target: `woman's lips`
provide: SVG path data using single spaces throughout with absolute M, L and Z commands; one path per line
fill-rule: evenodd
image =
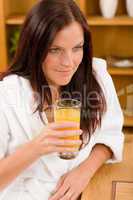
M 70 75 L 72 72 L 72 70 L 70 71 L 71 70 L 67 71 L 61 71 L 57 70 L 56 72 L 60 73 L 64 75 Z
M 60 72 L 71 72 L 71 70 L 64 71 L 58 70 L 55 71 Z

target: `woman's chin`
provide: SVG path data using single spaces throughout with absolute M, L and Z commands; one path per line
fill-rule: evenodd
M 70 84 L 68 83 L 72 80 L 70 79 L 68 80 L 66 80 L 60 81 L 59 85 L 62 86 L 66 86 L 64 85 Z

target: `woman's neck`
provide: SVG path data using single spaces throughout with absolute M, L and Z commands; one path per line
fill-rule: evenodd
M 60 91 L 54 88 L 54 89 L 53 91 L 50 87 L 52 98 L 52 105 L 49 106 L 47 102 L 46 103 L 44 102 L 43 110 L 44 110 L 47 117 L 49 123 L 54 121 L 54 105 L 57 99 L 58 100 L 59 99 L 59 95 L 60 93 L 58 92 Z
M 60 93 L 60 88 L 58 87 L 59 88 L 54 87 L 54 88 L 51 89 L 50 87 L 52 98 L 52 103 L 54 104 L 57 99 L 58 101 Z
M 56 101 L 57 100 L 59 99 L 60 92 L 58 87 L 58 89 L 54 87 L 50 87 L 50 89 L 52 97 L 52 105 L 50 106 L 49 107 L 48 102 L 45 101 L 43 105 L 43 110 L 50 108 L 52 108 Z

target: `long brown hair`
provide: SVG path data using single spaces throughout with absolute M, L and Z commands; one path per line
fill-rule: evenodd
M 74 21 L 77 21 L 82 26 L 84 33 L 84 37 L 83 58 L 76 72 L 73 76 L 70 82 L 66 85 L 61 87 L 61 91 L 69 92 L 72 96 L 72 98 L 78 99 L 79 97 L 75 94 L 79 93 L 82 97 L 81 102 L 82 102 L 81 115 L 81 127 L 84 131 L 83 138 L 90 136 L 94 132 L 97 127 L 101 125 L 101 120 L 104 113 L 106 109 L 106 103 L 105 98 L 103 92 L 92 71 L 92 44 L 91 35 L 87 21 L 83 14 L 80 10 L 76 3 L 72 0 L 41 0 L 30 10 L 25 20 L 24 24 L 22 28 L 18 45 L 13 61 L 7 71 L 7 72 L 2 75 L 4 77 L 12 74 L 16 74 L 25 78 L 29 80 L 34 91 L 38 92 L 40 96 L 41 101 L 37 109 L 40 115 L 43 108 L 43 101 L 46 101 L 50 106 L 52 102 L 52 97 L 51 92 L 42 69 L 42 64 L 46 57 L 49 49 L 56 35 L 63 27 L 68 25 Z M 48 86 L 44 88 L 43 94 L 42 91 L 42 86 Z M 66 98 L 65 94 L 62 98 Z M 89 95 L 89 101 L 87 96 Z M 74 93 L 75 90 L 77 93 Z

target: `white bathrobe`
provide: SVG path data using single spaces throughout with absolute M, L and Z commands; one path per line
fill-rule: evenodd
M 113 152 L 113 158 L 107 161 L 107 163 L 111 163 L 118 162 L 122 160 L 122 156 L 123 146 L 124 137 L 122 132 L 123 118 L 122 112 L 119 104 L 114 86 L 111 78 L 107 71 L 106 61 L 97 58 L 93 58 L 93 72 L 95 75 L 104 92 L 106 98 L 107 104 L 107 111 L 102 120 L 102 124 L 101 129 L 97 128 L 86 147 L 80 151 L 78 156 L 72 160 L 66 160 L 60 159 L 56 153 L 52 153 L 48 155 L 43 156 L 29 167 L 13 181 L 10 185 L 0 192 L 0 200 L 47 200 L 52 192 L 53 192 L 58 180 L 59 180 L 62 175 L 78 165 L 83 161 L 87 159 L 92 149 L 95 144 L 100 143 L 104 144 L 111 148 Z M 32 139 L 34 136 L 39 134 L 44 125 L 39 117 L 38 111 L 33 114 L 36 104 L 33 99 L 33 92 L 30 85 L 29 81 L 17 75 L 11 75 L 6 77 L 5 77 L 3 81 L 0 81 L 0 159 L 1 159 L 13 153 L 19 146 Z M 45 113 L 43 113 L 45 123 L 48 123 Z

